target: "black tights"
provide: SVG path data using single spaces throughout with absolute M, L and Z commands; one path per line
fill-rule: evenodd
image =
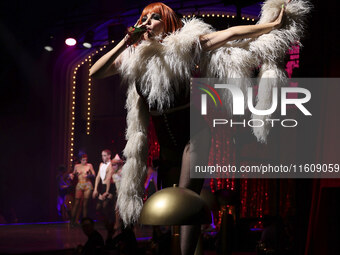
M 197 133 L 197 134 L 184 149 L 182 160 L 181 172 L 180 176 L 179 187 L 184 187 L 194 191 L 199 194 L 200 194 L 204 181 L 204 179 L 190 178 L 190 160 L 193 165 L 207 165 L 209 157 L 210 146 L 210 133 L 207 129 L 203 129 Z M 194 254 L 199 236 L 200 236 L 200 225 L 186 225 L 181 227 L 181 251 L 182 255 L 189 255 Z M 199 154 L 197 148 L 201 149 Z

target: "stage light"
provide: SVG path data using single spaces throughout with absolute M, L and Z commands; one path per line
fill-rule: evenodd
M 65 41 L 65 44 L 69 46 L 73 46 L 76 45 L 77 42 L 76 39 L 69 37 L 71 38 L 67 38 Z
M 86 48 L 91 48 L 93 46 L 94 32 L 92 31 L 88 31 L 85 36 L 84 43 L 83 41 L 83 46 Z
M 46 41 L 45 40 L 45 44 L 44 49 L 49 52 L 53 51 L 54 49 L 55 43 L 54 36 L 50 35 Z
M 53 47 L 51 46 L 45 46 L 44 49 L 49 52 L 53 51 Z

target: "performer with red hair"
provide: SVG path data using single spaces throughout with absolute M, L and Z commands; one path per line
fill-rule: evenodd
M 78 180 L 76 187 L 75 202 L 72 208 L 71 219 L 71 226 L 75 226 L 75 219 L 80 203 L 80 201 L 83 197 L 83 218 L 87 217 L 88 209 L 88 202 L 90 198 L 92 193 L 93 187 L 91 180 L 95 177 L 95 172 L 91 163 L 88 163 L 88 157 L 85 153 L 81 157 L 80 163 L 75 165 L 73 173 L 70 174 L 70 178 L 73 180 L 77 176 Z
M 148 149 L 147 135 L 149 119 L 151 115 L 160 146 L 158 184 L 164 187 L 171 186 L 175 183 L 199 193 L 202 187 L 203 179 L 190 179 L 190 157 L 195 157 L 195 146 L 190 139 L 190 79 L 198 70 L 203 77 L 232 78 L 250 77 L 252 69 L 261 66 L 259 78 L 274 77 L 281 82 L 286 76 L 282 61 L 291 44 L 299 41 L 303 30 L 303 21 L 310 8 L 308 1 L 267 0 L 262 7 L 261 18 L 257 24 L 231 27 L 225 30 L 217 31 L 198 18 L 180 19 L 171 8 L 162 3 L 153 3 L 145 7 L 135 26 L 129 28 L 127 35 L 111 50 L 99 59 L 90 69 L 90 76 L 96 78 L 104 78 L 119 73 L 128 85 L 126 107 L 128 112 L 126 136 L 127 142 L 124 151 L 126 162 L 123 169 L 117 204 L 121 216 L 125 224 L 131 224 L 138 220 L 143 203 L 144 182 L 147 174 L 146 164 Z M 200 230 L 200 226 L 181 226 L 181 249 L 183 255 L 194 253 Z M 260 82 L 258 96 L 257 107 L 266 107 L 271 104 L 271 88 L 281 84 Z M 254 133 L 259 141 L 265 142 L 269 132 L 269 126 L 254 128 Z M 197 132 L 207 144 L 210 140 L 209 132 L 204 126 L 197 126 Z M 244 92 L 249 83 L 241 83 L 240 87 Z M 197 160 L 207 163 L 209 151 L 206 157 Z M 229 105 L 226 94 L 224 96 L 225 106 Z M 241 43 L 237 39 L 244 39 Z

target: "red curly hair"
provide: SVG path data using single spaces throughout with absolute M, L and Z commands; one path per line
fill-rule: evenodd
M 150 13 L 157 13 L 161 15 L 161 18 L 164 22 L 164 33 L 166 34 L 171 33 L 182 27 L 182 24 L 181 20 L 171 8 L 164 4 L 160 2 L 155 2 L 157 3 L 152 3 L 146 6 L 142 12 L 142 13 L 138 21 L 138 25 L 143 23 L 142 22 L 142 17 Z

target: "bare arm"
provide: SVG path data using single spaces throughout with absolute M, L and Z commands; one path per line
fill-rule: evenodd
M 116 74 L 120 63 L 120 59 L 119 57 L 122 52 L 126 49 L 126 43 L 124 39 L 122 39 L 116 46 L 107 53 L 100 58 L 90 69 L 90 71 L 89 75 L 94 78 L 104 78 Z
M 95 172 L 92 164 L 90 164 L 90 170 L 92 175 L 95 176 Z
M 94 191 L 97 191 L 100 179 L 100 174 L 99 169 L 95 180 L 95 184 Z M 102 163 L 101 163 L 99 167 L 100 170 L 100 167 Z
M 100 58 L 90 69 L 90 71 L 89 75 L 94 78 L 104 78 L 116 74 L 119 66 L 120 66 L 121 62 L 121 53 L 126 49 L 128 45 L 131 45 L 138 41 L 141 37 L 143 33 L 144 32 L 136 32 L 138 33 L 128 34 L 112 49 L 107 53 Z M 143 25 L 138 25 L 138 27 L 141 27 L 145 25 Z M 135 25 L 136 27 L 138 22 L 138 20 Z
M 106 193 L 109 193 L 110 186 L 111 184 L 111 180 L 113 173 L 113 169 L 111 164 L 110 164 L 107 169 L 108 173 L 107 171 L 107 176 L 105 181 L 106 183 Z
M 252 38 L 257 37 L 263 34 L 267 33 L 276 28 L 279 28 L 282 24 L 282 19 L 285 7 L 282 7 L 280 13 L 277 18 L 273 21 L 269 23 L 252 25 L 244 25 L 231 27 L 227 29 L 221 31 L 217 31 L 212 33 L 201 36 L 200 39 L 202 46 L 204 50 L 213 50 L 218 48 L 225 44 L 226 42 L 234 40 L 248 38 Z

